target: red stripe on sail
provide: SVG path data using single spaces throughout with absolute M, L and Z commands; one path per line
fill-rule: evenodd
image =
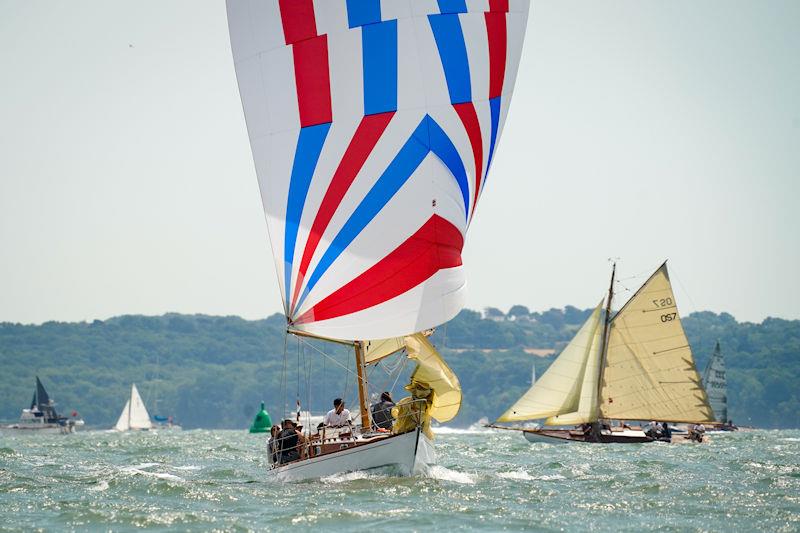
M 473 102 L 466 102 L 453 105 L 465 129 L 469 139 L 474 157 L 475 181 L 474 196 L 471 210 L 473 213 L 478 199 L 482 177 L 483 144 L 480 126 Z
M 279 0 L 280 15 L 284 33 L 284 38 L 287 45 L 317 36 L 314 9 L 312 0 Z
M 509 12 L 509 4 L 508 0 L 489 0 L 489 11 L 494 12 Z
M 332 122 L 332 117 L 327 35 L 323 35 L 292 44 L 297 95 L 301 127 L 311 126 Z
M 464 243 L 462 233 L 447 220 L 434 214 L 419 230 L 379 262 L 339 289 L 318 303 L 293 322 L 299 324 L 336 318 L 363 310 L 388 301 L 421 284 L 442 269 L 456 267 L 462 265 L 461 252 Z
M 291 309 L 294 309 L 301 286 L 311 260 L 320 240 L 333 216 L 358 173 L 380 138 L 394 115 L 393 111 L 363 117 L 350 142 L 332 178 L 312 225 L 303 253 L 299 269 L 298 277 L 292 297 Z
M 489 72 L 490 76 L 489 99 L 494 98 L 501 95 L 503 87 L 505 72 L 507 52 L 507 37 L 506 14 L 503 12 L 490 12 L 484 14 L 487 31 L 489 54 Z

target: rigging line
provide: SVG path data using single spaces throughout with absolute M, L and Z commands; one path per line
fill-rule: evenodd
M 283 407 L 283 415 L 280 420 L 285 420 L 286 410 L 286 402 L 287 374 L 287 363 L 288 341 L 288 334 L 284 334 L 284 339 L 283 366 L 281 376 L 281 403 Z
M 312 344 L 308 343 L 307 341 L 303 340 L 302 342 L 326 358 L 329 359 L 349 373 L 354 373 L 349 367 L 344 365 Z
M 299 404 L 300 402 L 300 372 L 301 374 L 300 358 L 301 344 L 298 339 L 297 346 L 297 362 L 296 393 L 296 403 Z
M 398 381 L 404 370 L 408 362 L 408 358 L 404 356 L 401 367 L 397 373 L 397 375 L 394 382 L 393 382 L 392 386 L 389 390 L 393 393 Z
M 682 290 L 689 300 L 693 307 L 693 312 L 697 312 L 698 308 L 692 298 L 690 294 L 683 284 L 674 267 L 670 266 L 670 277 L 675 277 L 680 285 Z

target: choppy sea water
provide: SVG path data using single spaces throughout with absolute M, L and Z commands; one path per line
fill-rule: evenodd
M 516 432 L 444 430 L 436 439 L 439 464 L 425 477 L 400 478 L 387 473 L 351 473 L 303 483 L 282 485 L 265 480 L 264 438 L 241 431 L 198 431 L 122 434 L 95 431 L 65 436 L 0 436 L 0 531 L 32 530 L 129 531 L 141 528 L 204 531 L 231 531 L 309 529 L 353 531 L 387 529 L 411 530 L 450 529 L 572 531 L 648 530 L 683 531 L 800 531 L 800 431 L 759 431 L 714 435 L 709 445 L 636 444 L 632 445 L 530 444 Z

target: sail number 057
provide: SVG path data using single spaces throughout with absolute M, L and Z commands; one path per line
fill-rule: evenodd
M 661 322 L 668 322 L 672 321 L 676 319 L 677 313 L 666 313 L 668 314 L 661 315 L 660 320 L 661 318 Z
M 658 308 L 669 307 L 673 305 L 673 301 L 671 297 L 665 297 L 667 298 L 656 299 L 652 300 L 653 304 Z

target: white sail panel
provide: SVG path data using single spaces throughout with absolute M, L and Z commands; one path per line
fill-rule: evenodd
M 594 329 L 583 375 L 577 410 L 571 413 L 562 414 L 546 419 L 545 425 L 553 426 L 566 425 L 576 425 L 596 421 L 598 416 L 598 383 L 602 362 L 603 340 L 603 333 L 602 320 L 598 320 L 598 325 Z M 604 316 L 601 310 L 602 300 L 595 310 L 600 317 Z
M 617 314 L 610 325 L 605 367 L 602 374 L 601 417 L 613 419 L 673 421 L 678 422 L 711 422 L 713 415 L 696 369 L 690 346 L 683 329 L 665 263 L 651 277 Z
M 151 429 L 153 425 L 148 412 L 146 408 L 135 384 L 132 385 L 130 404 L 130 429 Z
M 721 351 L 719 342 L 717 342 L 713 353 L 705 369 L 703 379 L 703 385 L 708 397 L 710 405 L 714 413 L 714 419 L 718 422 L 727 423 L 728 419 L 727 400 L 727 387 L 725 363 Z
M 115 425 L 114 429 L 118 431 L 126 431 L 130 429 L 129 421 L 130 415 L 130 398 L 126 402 L 122 412 L 116 424 Z
M 601 307 L 599 304 L 571 341 L 547 370 L 522 397 L 501 416 L 497 421 L 517 421 L 551 417 L 556 415 L 570 413 L 578 408 L 588 360 L 596 346 L 595 341 L 598 329 L 601 329 Z
M 463 306 L 465 280 L 460 256 L 469 224 L 485 184 L 507 114 L 521 50 L 530 2 L 453 2 L 309 0 L 227 0 L 232 52 L 285 311 L 293 328 L 339 339 L 367 339 L 396 337 L 433 327 L 454 317 Z

